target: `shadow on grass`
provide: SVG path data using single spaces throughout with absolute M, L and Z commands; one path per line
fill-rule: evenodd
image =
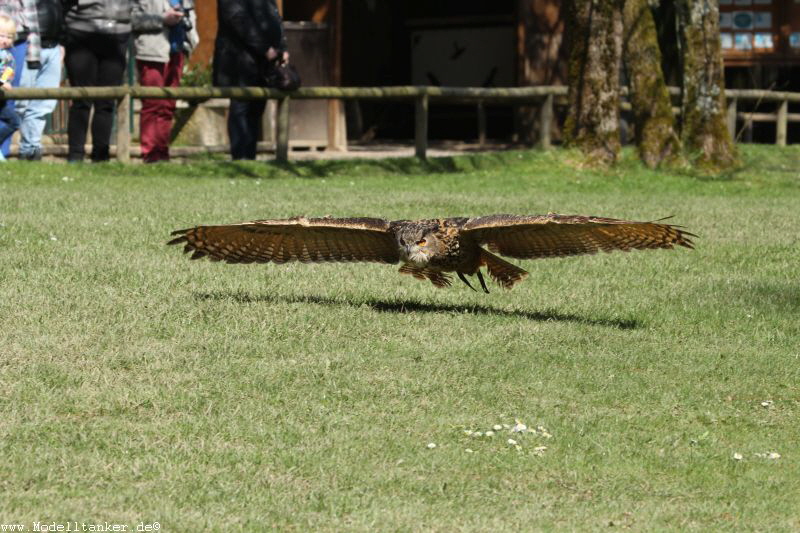
M 299 303 L 343 307 L 357 307 L 366 306 L 377 312 L 405 314 L 418 313 L 451 313 L 520 318 L 526 320 L 546 322 L 570 322 L 589 325 L 609 327 L 625 330 L 640 328 L 640 322 L 633 320 L 594 318 L 548 310 L 536 312 L 517 310 L 508 310 L 482 305 L 429 304 L 411 300 L 405 301 L 395 301 L 371 299 L 348 301 L 310 295 L 300 296 L 264 294 L 258 295 L 251 295 L 241 292 L 222 292 L 195 292 L 194 297 L 198 300 L 211 300 L 220 301 L 229 300 L 241 303 Z
M 190 159 L 188 165 L 177 165 L 174 174 L 190 177 L 201 175 L 213 175 L 221 178 L 270 179 L 291 176 L 299 178 L 313 179 L 340 176 L 354 177 L 372 175 L 376 173 L 394 175 L 414 175 L 443 174 L 467 171 L 474 169 L 491 169 L 506 166 L 517 158 L 521 152 L 510 150 L 506 152 L 476 153 L 466 152 L 460 155 L 433 157 L 422 160 L 412 156 L 391 156 L 383 158 L 368 157 L 366 152 L 363 158 L 300 160 L 285 162 L 278 162 L 274 160 L 262 161 L 224 160 L 217 158 L 216 154 L 200 156 Z M 147 173 L 147 168 L 141 172 Z
M 744 308 L 757 306 L 779 312 L 792 313 L 800 310 L 800 283 L 795 282 L 787 283 L 782 283 L 778 281 L 751 280 L 723 284 L 717 289 L 720 293 L 724 292 L 728 294 L 729 299 Z

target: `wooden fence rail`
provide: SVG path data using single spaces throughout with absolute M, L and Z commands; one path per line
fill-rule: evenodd
M 567 93 L 567 86 L 550 86 L 491 88 L 436 87 L 432 86 L 352 87 L 304 87 L 290 93 L 259 87 L 190 87 L 168 88 L 133 86 L 113 87 L 68 87 L 53 89 L 16 88 L 9 91 L 0 90 L 0 98 L 27 99 L 114 99 L 119 101 L 117 108 L 117 159 L 124 162 L 130 161 L 130 129 L 128 125 L 131 102 L 133 98 L 176 99 L 198 102 L 214 98 L 259 99 L 274 99 L 278 101 L 276 130 L 276 160 L 287 161 L 289 151 L 289 107 L 291 99 L 384 100 L 407 100 L 415 103 L 415 155 L 425 159 L 428 146 L 428 110 L 431 103 L 476 105 L 478 112 L 479 140 L 486 140 L 485 104 L 539 105 L 539 128 L 540 147 L 550 147 L 550 135 L 556 99 L 562 100 Z M 747 125 L 760 121 L 776 122 L 776 145 L 785 146 L 788 122 L 800 122 L 800 113 L 788 113 L 789 103 L 800 103 L 800 93 L 757 90 L 726 89 L 728 129 L 735 137 L 736 121 L 741 118 Z M 739 101 L 778 102 L 777 113 L 738 112 Z M 681 94 L 679 89 L 670 87 L 670 93 L 674 96 Z

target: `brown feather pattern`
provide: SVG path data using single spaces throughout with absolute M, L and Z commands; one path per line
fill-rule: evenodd
M 450 276 L 442 272 L 427 268 L 421 268 L 406 264 L 405 264 L 398 269 L 400 273 L 412 275 L 414 278 L 422 280 L 428 279 L 432 284 L 438 288 L 444 288 L 451 285 L 451 280 Z
M 308 218 L 272 219 L 217 226 L 201 226 L 175 231 L 169 244 L 184 244 L 184 251 L 194 259 L 208 257 L 212 260 L 233 263 L 260 263 L 369 261 L 387 263 L 402 262 L 401 273 L 428 280 L 439 288 L 451 285 L 450 273 L 457 273 L 460 279 L 473 288 L 463 276 L 477 274 L 486 291 L 480 269 L 484 266 L 491 277 L 504 288 L 510 288 L 528 275 L 526 271 L 490 253 L 482 245 L 497 254 L 522 259 L 561 257 L 619 250 L 672 248 L 676 246 L 693 247 L 691 237 L 697 237 L 678 226 L 655 221 L 641 222 L 589 216 L 548 214 L 544 215 L 495 215 L 473 218 L 457 218 L 389 221 L 377 218 Z
M 507 256 L 526 259 L 557 257 L 585 254 L 593 254 L 599 251 L 670 248 L 676 245 L 692 248 L 691 234 L 674 225 L 651 222 L 640 222 L 594 217 L 552 214 L 543 216 L 496 215 L 471 219 L 464 224 L 463 234 L 473 238 L 481 244 L 486 244 L 491 251 Z
M 297 217 L 292 219 L 272 220 L 260 220 L 236 224 L 216 226 L 202 226 L 176 231 L 171 234 L 176 236 L 169 244 L 185 243 L 185 252 L 193 252 L 192 260 L 208 256 L 213 260 L 235 263 L 269 262 L 282 263 L 293 260 L 304 262 L 317 262 L 370 261 L 388 263 L 395 263 L 400 260 L 394 238 L 388 231 L 388 222 L 382 219 L 362 218 L 313 218 Z

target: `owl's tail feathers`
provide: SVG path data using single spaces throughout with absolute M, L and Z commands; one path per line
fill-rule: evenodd
M 481 248 L 480 251 L 480 265 L 486 267 L 491 277 L 500 285 L 505 289 L 509 289 L 529 275 L 528 272 Z

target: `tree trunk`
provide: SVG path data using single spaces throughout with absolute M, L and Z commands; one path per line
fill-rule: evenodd
M 718 23 L 719 11 L 717 0 L 681 0 L 680 5 L 681 20 L 683 28 L 683 91 L 682 113 L 683 117 L 682 136 L 684 146 L 696 165 L 713 172 L 723 171 L 737 165 L 737 158 L 735 146 L 726 126 L 725 113 L 724 79 Z
M 624 14 L 625 39 L 623 52 L 630 85 L 630 98 L 632 106 L 635 137 L 640 157 L 648 167 L 654 168 L 662 164 L 675 164 L 681 161 L 681 146 L 675 127 L 670 98 L 661 68 L 661 56 L 654 19 L 647 0 L 626 0 Z
M 592 163 L 611 164 L 617 161 L 620 150 L 619 127 L 619 79 L 622 44 L 622 9 L 624 0 L 572 0 L 569 19 L 570 57 L 568 71 L 569 95 L 569 112 L 565 126 L 565 137 L 568 145 L 580 147 Z
M 567 48 L 564 44 L 566 4 L 560 0 L 518 0 L 518 24 L 517 28 L 518 44 L 518 77 L 520 86 L 563 85 L 567 84 L 566 67 L 569 58 Z M 541 106 L 520 106 L 517 110 L 517 130 L 520 136 L 520 141 L 531 144 L 537 141 L 543 141 L 540 137 L 541 127 L 540 122 L 541 110 Z M 551 134 L 560 139 L 562 135 L 559 122 L 554 120 L 551 127 Z

